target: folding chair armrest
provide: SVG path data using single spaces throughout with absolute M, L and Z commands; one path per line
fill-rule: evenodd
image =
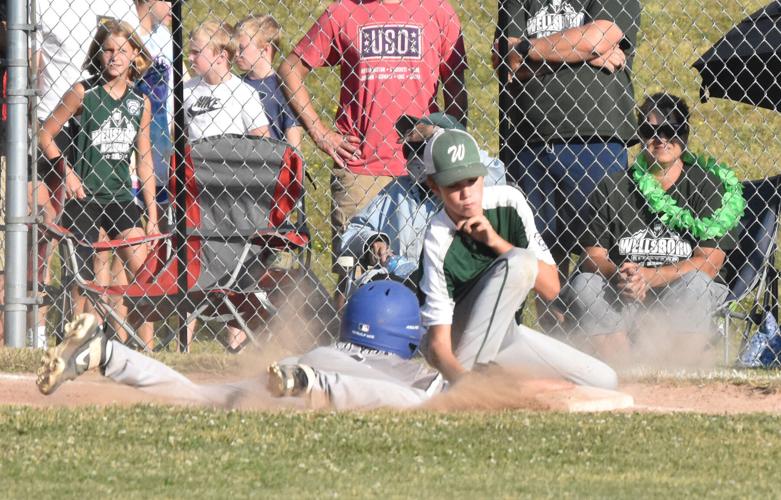
M 44 232 L 53 239 L 71 240 L 75 244 L 84 247 L 90 247 L 97 250 L 113 249 L 142 244 L 170 238 L 172 233 L 166 233 L 140 237 L 131 238 L 124 240 L 115 240 L 104 242 L 91 243 L 77 238 L 75 234 L 66 228 L 57 224 L 51 223 L 43 223 Z
M 91 244 L 87 244 L 97 250 L 102 250 L 115 249 L 133 246 L 141 244 L 149 243 L 170 238 L 172 233 L 162 233 L 160 234 L 138 237 L 121 240 L 113 240 Z
M 52 223 L 41 223 L 43 232 L 49 236 L 57 238 L 70 238 L 74 235 L 68 230 L 62 226 Z
M 60 240 L 61 239 L 69 239 L 75 242 L 80 245 L 88 245 L 88 243 L 78 239 L 71 231 L 64 227 L 60 225 L 53 223 L 42 223 L 43 231 L 46 235 L 52 239 Z

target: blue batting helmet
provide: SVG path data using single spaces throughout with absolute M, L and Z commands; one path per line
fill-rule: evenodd
M 340 340 L 372 349 L 393 353 L 405 359 L 410 359 L 419 346 L 422 330 L 418 300 L 412 291 L 402 284 L 395 281 L 383 280 L 368 283 L 357 290 L 348 300 L 342 319 L 340 331 Z

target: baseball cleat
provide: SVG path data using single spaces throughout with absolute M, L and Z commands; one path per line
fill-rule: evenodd
M 305 395 L 310 393 L 314 384 L 315 376 L 314 370 L 310 367 L 302 364 L 294 365 L 280 365 L 273 363 L 268 368 L 268 381 L 267 386 L 269 391 L 274 397 L 297 396 Z
M 43 356 L 38 370 L 36 383 L 40 392 L 46 395 L 53 393 L 63 382 L 74 379 L 90 369 L 98 367 L 103 359 L 105 354 L 107 340 L 98 323 L 98 318 L 91 314 L 80 314 L 65 326 L 65 338 L 61 344 L 50 349 Z

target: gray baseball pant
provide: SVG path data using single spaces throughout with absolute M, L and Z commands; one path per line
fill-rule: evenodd
M 431 391 L 426 392 L 434 378 L 431 372 L 423 363 L 413 360 L 405 360 L 395 355 L 362 348 L 346 343 L 339 343 L 333 346 L 315 348 L 302 356 L 283 360 L 278 364 L 305 364 L 315 369 L 317 377 L 314 389 L 328 394 L 331 405 L 337 410 L 382 407 L 402 408 L 416 406 L 427 400 Z
M 471 369 L 477 364 L 496 363 L 501 365 L 521 367 L 536 376 L 564 378 L 577 384 L 612 389 L 617 387 L 618 381 L 615 371 L 604 363 L 564 343 L 515 322 L 515 315 L 534 285 L 538 270 L 538 261 L 534 253 L 525 249 L 515 248 L 498 257 L 468 292 L 456 301 L 454 316 L 451 333 L 456 357 L 466 369 Z
M 561 298 L 569 316 L 576 322 L 576 331 L 586 335 L 599 335 L 631 331 L 639 312 L 650 310 L 655 318 L 666 323 L 680 333 L 704 333 L 712 329 L 712 313 L 722 304 L 728 293 L 728 288 L 724 285 L 716 282 L 706 273 L 699 271 L 692 271 L 666 286 L 650 290 L 644 303 L 628 302 L 621 298 L 616 288 L 600 274 L 582 272 L 572 277 L 562 291 Z
M 284 359 L 280 364 L 307 364 L 313 368 L 317 376 L 314 388 L 328 395 L 332 406 L 337 410 L 378 407 L 382 406 L 401 407 L 415 406 L 428 399 L 427 387 L 434 377 L 427 372 L 425 366 L 415 361 L 404 360 L 396 356 L 364 350 L 348 346 L 342 349 L 334 346 L 317 348 L 300 357 Z M 239 397 L 260 386 L 260 378 L 222 384 L 197 384 L 175 370 L 160 362 L 135 351 L 116 341 L 111 341 L 112 354 L 104 369 L 104 375 L 118 383 L 134 387 L 153 394 L 171 396 L 198 403 L 225 406 L 229 405 Z

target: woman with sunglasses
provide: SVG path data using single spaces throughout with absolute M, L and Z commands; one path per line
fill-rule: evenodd
M 648 359 L 649 348 L 666 361 L 687 364 L 702 362 L 706 346 L 713 331 L 712 313 L 723 301 L 728 291 L 722 276 L 726 253 L 736 245 L 739 222 L 745 207 L 741 183 L 730 168 L 708 157 L 695 154 L 688 149 L 689 108 L 681 98 L 665 93 L 651 95 L 639 108 L 639 136 L 645 146 L 629 170 L 605 179 L 589 199 L 597 211 L 581 243 L 584 249 L 579 271 L 562 290 L 561 296 L 574 330 L 586 336 L 598 356 L 611 362 L 630 363 L 633 349 Z M 660 336 L 676 334 L 672 342 L 661 341 Z

